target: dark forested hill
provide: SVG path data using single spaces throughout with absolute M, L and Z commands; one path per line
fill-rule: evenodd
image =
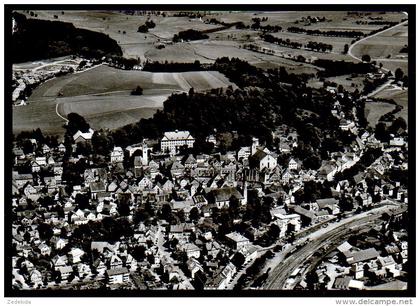
M 27 18 L 23 15 L 15 12 L 13 16 L 17 24 L 17 30 L 12 37 L 12 58 L 14 63 L 63 56 L 73 54 L 80 54 L 91 57 L 97 57 L 105 55 L 116 55 L 121 56 L 122 52 L 120 47 L 115 40 L 111 39 L 108 35 L 101 33 L 83 29 L 76 28 L 73 24 L 59 21 L 50 21 Z

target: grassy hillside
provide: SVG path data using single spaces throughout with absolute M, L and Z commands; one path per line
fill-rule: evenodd
M 149 118 L 159 109 L 163 107 L 163 102 L 174 92 L 187 91 L 192 87 L 197 91 L 207 90 L 213 88 L 227 87 L 231 85 L 236 86 L 219 72 L 211 71 L 199 71 L 176 73 L 156 73 L 141 71 L 132 71 L 120 70 L 106 66 L 100 66 L 85 72 L 68 75 L 50 80 L 36 88 L 28 100 L 29 104 L 21 107 L 14 107 L 13 112 L 13 130 L 17 133 L 24 130 L 31 130 L 38 127 L 48 134 L 59 134 L 63 132 L 62 126 L 64 122 L 56 113 L 65 117 L 68 113 L 76 112 L 84 116 L 94 129 L 105 128 L 116 128 L 127 124 L 136 122 L 142 118 Z M 143 96 L 133 96 L 129 93 L 139 84 L 144 90 Z

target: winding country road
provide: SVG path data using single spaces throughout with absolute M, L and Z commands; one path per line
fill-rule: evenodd
M 363 38 L 357 41 L 350 46 L 348 51 L 348 55 L 354 59 L 358 61 L 362 62 L 362 59 L 356 56 L 352 53 L 353 48 L 358 45 L 358 44 L 371 38 L 391 30 L 395 28 L 405 24 L 408 23 L 408 20 L 376 33 Z M 366 97 L 370 97 L 375 95 L 383 90 L 387 87 L 392 83 L 392 80 L 390 80 L 385 83 L 366 96 Z M 400 59 L 384 59 L 376 58 L 372 60 L 391 61 L 396 61 L 403 62 L 408 60 Z M 390 70 L 386 68 L 382 67 L 381 69 L 385 72 L 389 72 Z
M 360 58 L 356 56 L 352 53 L 353 48 L 362 42 L 376 36 L 391 30 L 395 28 L 405 24 L 408 23 L 408 20 L 407 20 L 391 27 L 376 33 L 372 35 L 367 36 L 357 41 L 350 46 L 348 51 L 348 55 L 354 59 L 358 61 L 362 61 L 361 58 Z M 381 68 L 384 70 L 389 71 L 389 70 L 385 68 Z
M 297 248 L 291 248 L 283 261 L 273 269 L 262 289 L 269 289 L 280 290 L 284 289 L 287 280 L 293 271 L 301 266 L 307 259 L 312 257 L 319 250 L 328 245 L 342 241 L 343 238 L 353 232 L 357 232 L 363 225 L 374 221 L 380 218 L 384 212 L 395 213 L 396 205 L 387 205 L 358 215 L 357 215 L 348 219 L 345 219 L 338 223 L 332 224 L 326 228 L 318 231 L 310 235 L 310 239 L 307 239 L 308 243 L 304 245 L 296 251 L 292 252 Z M 398 212 L 406 210 L 406 206 L 400 206 Z M 304 242 L 302 238 L 300 243 Z

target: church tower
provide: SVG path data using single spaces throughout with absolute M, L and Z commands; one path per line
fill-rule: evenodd
M 143 141 L 142 148 L 142 161 L 144 166 L 148 165 L 148 149 L 149 151 L 147 144 L 144 142 Z
M 243 203 L 241 204 L 245 205 L 247 204 L 248 196 L 247 198 L 248 190 L 248 183 L 245 179 L 243 190 L 243 198 L 244 196 Z
M 251 155 L 254 155 L 256 153 L 257 149 L 257 148 L 259 145 L 259 139 L 254 137 L 253 136 L 252 140 Z

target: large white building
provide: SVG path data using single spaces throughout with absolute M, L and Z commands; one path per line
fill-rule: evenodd
M 161 140 L 161 151 L 164 152 L 169 152 L 172 154 L 174 154 L 178 152 L 179 148 L 185 145 L 190 148 L 192 148 L 195 141 L 194 136 L 193 138 L 189 131 L 180 131 L 176 130 L 169 132 L 165 132 L 163 137 Z

